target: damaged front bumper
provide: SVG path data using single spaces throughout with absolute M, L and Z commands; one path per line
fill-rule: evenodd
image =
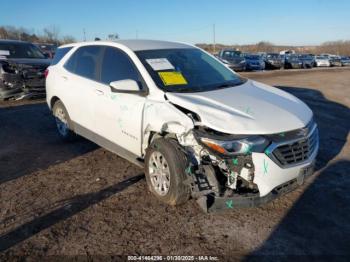
M 263 151 L 249 152 L 242 155 L 230 156 L 221 156 L 213 153 L 212 149 L 208 151 L 205 158 L 202 157 L 200 167 L 213 165 L 213 168 L 199 168 L 197 175 L 201 178 L 196 181 L 202 181 L 208 179 L 209 187 L 200 190 L 194 195 L 202 209 L 206 212 L 245 207 L 254 207 L 267 203 L 280 196 L 293 190 L 297 187 L 303 184 L 305 179 L 313 173 L 314 163 L 318 152 L 319 142 L 317 125 L 312 120 L 305 128 L 285 133 L 277 134 L 268 136 L 268 140 L 272 141 Z M 201 150 L 203 156 L 205 148 Z M 216 177 L 219 183 L 214 182 Z M 212 190 L 219 188 L 221 190 Z
M 23 64 L 10 61 L 0 61 L 0 98 L 1 100 L 30 98 L 35 97 L 45 97 L 45 78 L 44 73 L 48 65 L 49 64 L 37 64 L 33 65 L 27 64 Z
M 226 196 L 216 196 L 213 194 L 209 194 L 201 197 L 197 199 L 197 202 L 203 211 L 208 212 L 215 212 L 223 210 L 241 208 L 258 207 L 258 206 L 266 204 L 283 195 L 293 191 L 300 186 L 304 184 L 305 180 L 309 178 L 313 174 L 314 170 L 314 161 L 305 164 L 297 168 L 300 170 L 296 174 L 294 178 L 276 186 L 268 193 L 264 195 L 260 192 L 258 192 L 255 194 L 237 195 L 225 197 Z M 282 177 L 286 175 L 286 172 L 281 171 L 283 172 L 276 174 Z

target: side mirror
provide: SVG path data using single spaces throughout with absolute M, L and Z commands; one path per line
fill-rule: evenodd
M 112 92 L 131 93 L 137 93 L 141 91 L 141 89 L 138 82 L 134 80 L 128 79 L 124 80 L 114 81 L 110 83 L 110 87 Z

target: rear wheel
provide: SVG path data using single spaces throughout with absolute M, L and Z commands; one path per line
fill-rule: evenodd
M 60 136 L 66 141 L 70 141 L 74 140 L 77 136 L 72 130 L 73 128 L 72 123 L 70 119 L 67 111 L 63 104 L 59 99 L 54 105 L 53 108 L 53 114 L 55 118 L 57 130 Z
M 181 149 L 180 145 L 175 140 L 171 139 L 159 138 L 152 143 L 147 151 L 145 159 L 145 165 L 146 181 L 151 192 L 161 201 L 171 205 L 179 205 L 185 203 L 190 197 L 191 191 L 191 187 L 186 181 L 189 176 L 186 171 L 188 164 L 187 158 L 185 154 Z

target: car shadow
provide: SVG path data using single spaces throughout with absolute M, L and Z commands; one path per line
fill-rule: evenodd
M 97 149 L 97 145 L 82 138 L 78 138 L 74 143 L 65 143 L 59 136 L 57 132 L 54 118 L 45 103 L 32 104 L 4 107 L 0 108 L 0 139 L 1 143 L 0 148 L 0 184 L 48 167 L 51 165 L 63 162 Z
M 263 244 L 244 259 L 250 261 L 267 261 L 276 260 L 281 261 L 295 259 L 308 260 L 312 258 L 318 261 L 338 260 L 345 261 L 350 255 L 350 191 L 350 161 L 345 159 L 330 162 L 341 152 L 346 142 L 350 127 L 350 111 L 348 107 L 325 98 L 321 92 L 312 89 L 278 86 L 282 89 L 296 96 L 308 104 L 313 111 L 320 131 L 320 147 L 316 167 L 320 172 L 299 198 Z
M 304 260 L 314 256 L 315 261 L 333 261 L 338 259 L 346 261 L 350 255 L 350 204 L 350 195 L 349 191 L 350 185 L 350 178 L 349 174 L 350 166 L 350 161 L 344 160 L 340 160 L 324 169 L 300 197 L 263 245 L 249 255 L 246 259 L 249 261 L 276 260 L 281 261 L 296 258 Z
M 139 174 L 116 184 L 108 187 L 97 192 L 89 193 L 75 196 L 70 199 L 60 201 L 61 205 L 60 207 L 42 216 L 36 218 L 24 224 L 5 234 L 0 236 L 0 252 L 4 251 L 13 246 L 23 241 L 61 221 L 66 219 L 108 198 L 113 195 L 121 192 L 130 186 L 145 178 L 143 174 Z

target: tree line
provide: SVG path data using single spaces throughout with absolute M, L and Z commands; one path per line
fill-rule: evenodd
M 339 55 L 346 55 L 350 56 L 350 40 L 340 40 L 336 41 L 329 41 L 316 46 L 285 46 L 275 45 L 272 43 L 266 41 L 262 41 L 255 44 L 245 45 L 231 45 L 215 44 L 217 45 L 203 43 L 196 45 L 208 51 L 213 53 L 225 48 L 231 48 L 238 49 L 244 52 L 256 53 L 257 52 L 278 52 L 290 49 L 300 53 L 309 53 L 316 54 L 327 53 Z M 34 33 L 34 30 L 27 29 L 22 27 L 6 26 L 0 26 L 0 39 L 7 39 L 27 41 L 35 43 L 50 43 L 58 45 L 76 42 L 76 40 L 73 36 L 67 35 L 61 36 L 59 28 L 56 26 L 50 26 L 46 27 L 39 33 Z M 118 34 L 110 34 L 107 39 L 112 40 L 120 38 Z
M 197 44 L 197 46 L 204 49 L 214 54 L 214 48 L 217 53 L 220 49 L 230 48 L 239 50 L 243 52 L 255 53 L 260 52 L 275 52 L 277 53 L 283 50 L 294 50 L 299 53 L 303 53 L 318 54 L 327 53 L 331 54 L 340 55 L 350 56 L 350 40 L 340 40 L 336 41 L 332 41 L 323 43 L 319 45 L 311 46 L 287 46 L 275 45 L 272 43 L 264 41 L 255 44 L 245 45 L 231 45 L 215 44 L 215 49 L 213 44 L 207 44 L 203 43 L 201 44 Z
M 26 41 L 34 43 L 47 43 L 59 45 L 69 43 L 76 42 L 75 38 L 69 35 L 61 36 L 59 28 L 56 26 L 49 26 L 44 28 L 41 33 L 36 33 L 32 30 L 21 27 L 7 26 L 0 26 L 0 39 L 4 39 L 19 40 Z

